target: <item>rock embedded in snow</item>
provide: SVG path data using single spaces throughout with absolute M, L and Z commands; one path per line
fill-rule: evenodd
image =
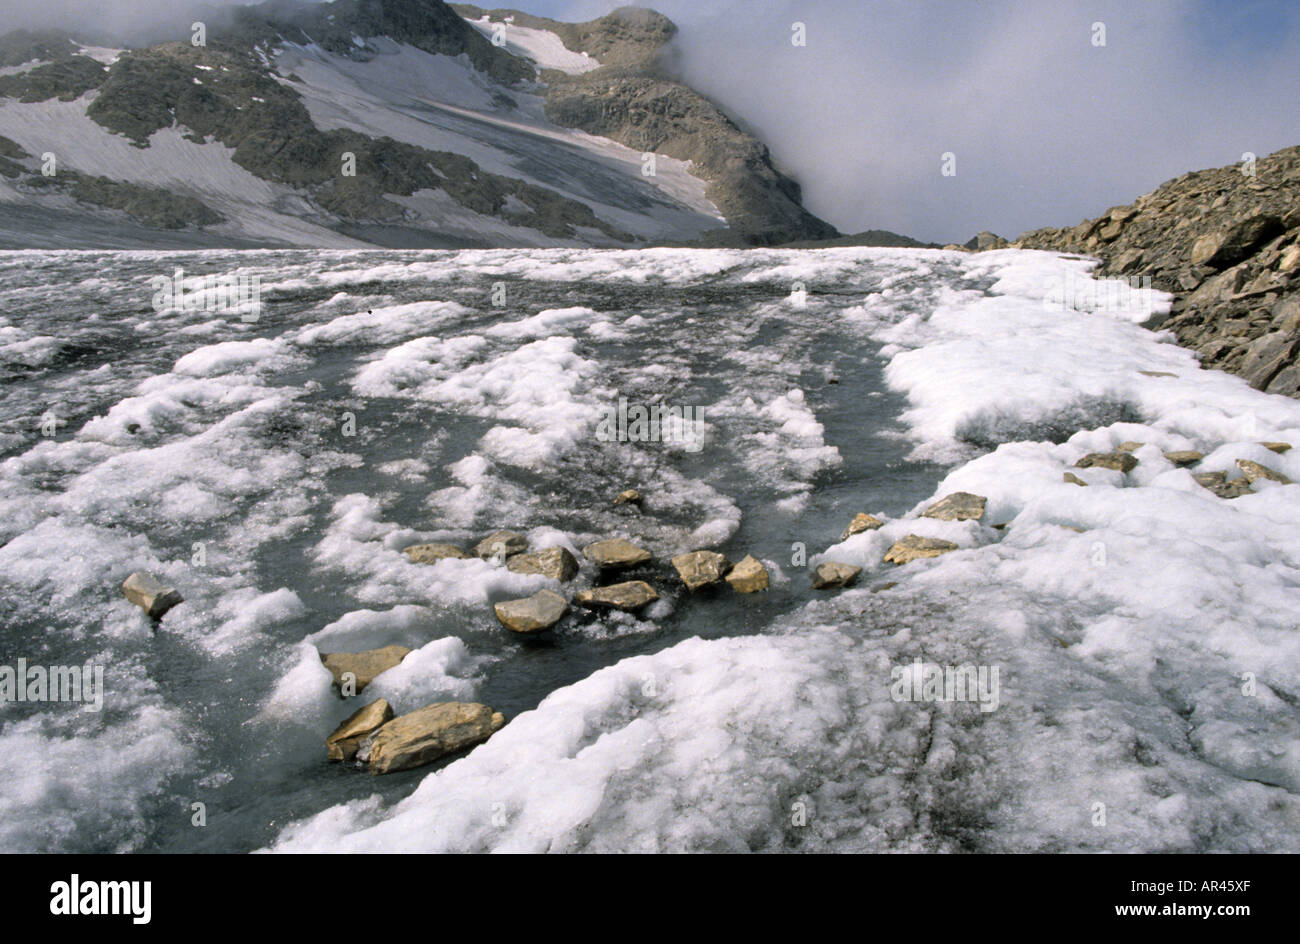
M 893 544 L 885 554 L 884 561 L 888 563 L 904 564 L 919 559 L 936 557 L 958 549 L 958 545 L 946 540 L 909 534 Z
M 751 555 L 747 555 L 734 566 L 725 578 L 728 584 L 737 592 L 748 593 L 764 591 L 769 588 L 769 574 L 763 563 Z
M 485 741 L 505 724 L 505 715 L 479 703 L 442 702 L 432 704 L 393 719 L 384 724 L 361 750 L 358 755 L 367 762 L 371 773 L 381 774 L 416 768 Z
M 1164 458 L 1176 466 L 1181 467 L 1190 466 L 1202 460 L 1204 456 L 1201 452 L 1193 450 L 1174 450 L 1176 451 L 1164 452 Z
M 351 673 L 355 681 L 354 694 L 359 694 L 379 674 L 399 664 L 412 651 L 408 648 L 398 645 L 391 645 L 381 648 L 349 653 L 320 653 L 321 661 L 334 677 L 335 683 L 342 689 L 345 684 L 345 675 Z
M 631 612 L 635 612 L 659 598 L 657 592 L 648 584 L 643 581 L 630 581 L 578 592 L 575 598 L 576 603 L 585 608 L 594 610 L 611 608 Z
M 1252 484 L 1257 480 L 1264 479 L 1282 484 L 1293 484 L 1289 478 L 1259 463 L 1244 459 L 1237 459 L 1235 465 L 1241 470 L 1246 481 Z
M 867 513 L 858 513 L 852 520 L 843 532 L 840 538 L 841 542 L 856 534 L 877 529 L 883 526 L 883 521 Z
M 946 496 L 925 510 L 923 517 L 941 520 L 979 520 L 984 514 L 987 501 L 985 497 L 965 492 L 956 492 Z
M 1277 454 L 1283 454 L 1292 448 L 1292 444 L 1286 442 L 1270 441 L 1265 441 L 1258 443 L 1262 446 Z M 1300 247 L 1295 247 L 1299 249 Z
M 512 572 L 526 574 L 538 574 L 565 583 L 575 577 L 579 571 L 578 562 L 566 548 L 555 546 L 535 552 L 517 554 L 508 558 L 506 566 Z
M 475 555 L 481 559 L 490 559 L 496 557 L 508 557 L 527 550 L 527 539 L 517 532 L 502 530 L 493 533 L 477 544 L 475 548 Z
M 1245 478 L 1229 481 L 1225 472 L 1213 471 L 1215 472 L 1197 473 L 1193 474 L 1193 478 L 1196 482 L 1212 492 L 1220 498 L 1230 499 L 1253 493 L 1249 483 Z
M 122 585 L 123 593 L 129 601 L 142 609 L 153 619 L 159 619 L 170 609 L 183 601 L 183 597 L 173 588 L 164 584 L 150 573 L 138 571 L 128 576 Z
M 1139 373 L 1146 376 L 1155 378 L 1166 377 L 1176 378 L 1178 375 L 1174 373 L 1165 371 L 1145 370 L 1139 370 Z
M 1086 487 L 1089 484 L 1073 473 L 1065 472 L 1063 475 L 1063 482 L 1069 484 Z
M 443 543 L 425 543 L 405 547 L 403 551 L 413 563 L 436 563 L 445 559 L 466 559 L 470 556 L 462 549 L 456 545 Z
M 602 569 L 616 570 L 629 568 L 649 562 L 653 556 L 648 551 L 624 539 L 618 538 L 596 542 L 586 546 L 583 550 L 584 556 Z
M 672 557 L 671 562 L 682 580 L 690 590 L 694 591 L 704 587 L 720 583 L 732 568 L 732 563 L 723 554 L 705 550 L 699 550 Z
M 495 604 L 494 611 L 499 621 L 507 628 L 516 633 L 529 634 L 545 631 L 557 624 L 567 611 L 568 605 L 564 597 L 554 591 L 543 589 L 527 598 L 505 601 Z
M 393 710 L 387 700 L 380 698 L 359 709 L 342 722 L 326 739 L 329 760 L 346 762 L 354 758 L 362 741 L 394 717 Z
M 861 567 L 835 562 L 825 562 L 815 567 L 812 573 L 812 585 L 814 589 L 830 589 L 848 587 L 854 582 L 861 571 Z
M 1083 468 L 1097 467 L 1128 473 L 1140 463 L 1137 458 L 1126 452 L 1113 452 L 1111 453 L 1089 453 L 1075 463 L 1076 467 Z
M 638 491 L 634 489 L 628 489 L 621 492 L 614 500 L 614 505 L 631 504 L 639 506 L 642 502 L 642 497 Z
M 1126 441 L 1116 446 L 1117 452 L 1130 453 L 1145 445 L 1145 443 L 1136 441 Z

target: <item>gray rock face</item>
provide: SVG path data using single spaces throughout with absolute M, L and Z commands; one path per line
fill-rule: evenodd
M 891 545 L 883 560 L 888 563 L 903 564 L 919 559 L 936 557 L 958 549 L 958 545 L 946 540 L 915 535 L 908 535 Z
M 671 562 L 685 585 L 692 591 L 720 583 L 732 568 L 732 563 L 723 555 L 712 551 L 700 550 L 672 557 Z
M 355 679 L 355 694 L 359 694 L 379 674 L 399 664 L 411 650 L 399 645 L 391 645 L 382 648 L 351 653 L 322 653 L 320 657 L 323 663 L 333 676 L 336 685 L 343 688 L 347 680 L 345 676 L 350 673 Z
M 363 740 L 393 718 L 393 712 L 389 703 L 384 699 L 380 698 L 356 711 L 338 726 L 326 739 L 328 758 L 333 761 L 351 761 L 356 755 L 359 747 Z
M 478 703 L 445 702 L 432 704 L 386 722 L 360 749 L 357 756 L 367 762 L 371 773 L 380 774 L 415 768 L 433 762 L 446 755 L 463 750 L 486 740 L 506 723 L 504 715 Z
M 459 546 L 443 543 L 426 543 L 405 547 L 403 551 L 413 563 L 434 563 L 446 559 L 465 559 L 469 556 Z
M 1162 326 L 1172 330 L 1179 343 L 1200 353 L 1202 365 L 1240 374 L 1259 390 L 1300 398 L 1300 234 L 1300 147 L 1290 147 L 1258 160 L 1251 175 L 1238 164 L 1186 174 L 1141 197 L 1117 218 L 1114 212 L 1066 229 L 1040 229 L 1021 235 L 1016 246 L 1096 255 L 1103 260 L 1099 275 L 1149 276 L 1152 287 L 1176 294 L 1172 311 Z
M 957 492 L 949 495 L 927 508 L 922 516 L 942 520 L 978 520 L 983 517 L 987 500 L 985 497 L 965 492 Z
M 608 609 L 617 609 L 629 612 L 635 612 L 659 598 L 657 592 L 648 584 L 642 581 L 631 581 L 578 592 L 574 601 L 579 605 L 591 610 Z
M 514 633 L 528 634 L 545 631 L 557 624 L 567 611 L 568 605 L 563 596 L 550 590 L 544 589 L 526 598 L 502 602 L 494 605 L 494 612 L 500 622 Z
M 134 572 L 122 584 L 123 593 L 130 602 L 138 606 L 154 619 L 159 619 L 170 609 L 184 600 L 178 591 L 164 584 L 151 574 L 144 572 Z
M 573 579 L 579 571 L 578 562 L 567 549 L 560 547 L 553 547 L 531 553 L 522 553 L 511 556 L 507 561 L 507 569 L 514 573 L 539 574 L 563 582 Z
M 625 569 L 648 563 L 652 558 L 650 552 L 624 539 L 619 538 L 596 542 L 585 547 L 582 552 L 587 559 L 602 569 L 609 570 Z
M 1105 468 L 1127 473 L 1139 464 L 1139 460 L 1128 453 L 1119 451 L 1111 453 L 1089 453 L 1076 462 L 1076 467 L 1083 468 Z
M 481 559 L 504 558 L 526 551 L 528 545 L 525 537 L 517 532 L 502 530 L 493 533 L 477 544 L 474 550 L 476 556 Z
M 855 582 L 862 569 L 861 567 L 835 562 L 825 562 L 815 567 L 812 573 L 812 585 L 814 589 L 831 589 L 847 587 Z

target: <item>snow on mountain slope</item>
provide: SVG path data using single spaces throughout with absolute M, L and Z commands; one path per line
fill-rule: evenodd
M 543 69 L 556 69 L 572 75 L 582 74 L 600 67 L 601 63 L 585 52 L 574 52 L 566 47 L 559 36 L 550 31 L 515 25 L 511 16 L 495 23 L 485 13 L 480 19 L 467 19 L 468 23 L 491 41 L 500 36 L 499 44 L 512 54 L 529 59 Z

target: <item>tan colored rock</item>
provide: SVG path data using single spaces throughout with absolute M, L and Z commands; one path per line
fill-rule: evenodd
M 629 612 L 635 612 L 659 598 L 657 592 L 648 584 L 643 581 L 630 581 L 578 592 L 574 600 L 577 604 L 588 609 L 596 610 L 613 608 Z
M 1174 373 L 1163 371 L 1140 370 L 1139 373 L 1146 376 L 1153 377 L 1177 377 L 1178 375 Z
M 856 580 L 862 569 L 861 567 L 835 562 L 824 562 L 816 567 L 812 573 L 812 585 L 814 589 L 831 589 L 848 587 Z
M 1125 473 L 1129 472 L 1139 464 L 1139 460 L 1130 454 L 1123 452 L 1114 452 L 1110 453 L 1089 453 L 1075 463 L 1076 467 L 1083 468 L 1095 467 L 1116 470 Z
M 466 559 L 470 556 L 462 549 L 456 545 L 444 543 L 424 543 L 405 547 L 403 551 L 413 563 L 427 563 L 432 564 L 447 559 Z
M 757 559 L 751 555 L 747 555 L 730 570 L 725 579 L 736 592 L 747 593 L 759 592 L 769 589 L 769 575 L 765 566 Z
M 649 551 L 633 544 L 625 539 L 618 538 L 596 542 L 586 546 L 583 550 L 584 556 L 601 568 L 610 570 L 625 569 L 647 563 L 651 560 L 652 556 Z
M 1164 453 L 1164 457 L 1175 466 L 1184 467 L 1192 465 L 1202 460 L 1204 456 L 1201 452 L 1193 450 L 1177 450 Z
M 1216 472 L 1194 473 L 1192 479 L 1221 498 L 1230 499 L 1254 492 L 1245 478 L 1228 481 L 1226 472 Z
M 1073 473 L 1065 472 L 1063 476 L 1063 481 L 1066 483 L 1085 487 L 1089 484 Z
M 474 550 L 475 555 L 481 559 L 502 558 L 507 558 L 513 555 L 527 550 L 527 539 L 521 534 L 512 531 L 502 530 L 493 533 L 477 544 Z
M 1283 484 L 1292 484 L 1291 480 L 1286 476 L 1259 463 L 1244 459 L 1237 459 L 1235 465 L 1241 470 L 1246 481 L 1252 484 L 1258 480 L 1263 479 Z
M 614 505 L 629 504 L 640 505 L 642 502 L 642 495 L 635 489 L 627 489 L 620 493 L 614 500 Z
M 522 634 L 530 634 L 544 631 L 551 628 L 558 623 L 568 609 L 568 605 L 563 596 L 550 590 L 544 589 L 527 598 L 505 601 L 494 604 L 494 612 L 500 622 L 511 631 Z
M 345 683 L 345 675 L 351 673 L 355 679 L 355 687 L 354 694 L 359 694 L 379 674 L 399 664 L 411 650 L 399 645 L 391 645 L 382 648 L 351 653 L 320 653 L 321 661 L 334 677 L 335 684 L 342 688 Z
M 921 516 L 941 520 L 979 520 L 984 515 L 987 500 L 985 497 L 965 492 L 956 492 L 946 496 L 925 510 Z
M 865 513 L 857 513 L 842 534 L 840 540 L 843 541 L 856 534 L 877 529 L 883 526 L 883 521 Z
M 957 544 L 945 540 L 914 535 L 908 535 L 891 545 L 883 560 L 888 563 L 904 564 L 918 559 L 935 557 L 959 549 Z
M 539 574 L 565 583 L 577 575 L 579 568 L 578 562 L 567 549 L 558 546 L 531 553 L 521 553 L 508 558 L 506 565 L 510 572 L 529 574 Z
M 372 774 L 383 774 L 422 766 L 485 741 L 505 724 L 505 716 L 479 703 L 444 702 L 432 704 L 393 719 L 382 726 L 362 748 L 358 755 L 367 762 Z
M 1300 245 L 1294 245 L 1284 250 L 1277 263 L 1277 268 L 1279 272 L 1289 272 L 1300 268 Z
M 732 563 L 722 554 L 701 549 L 672 557 L 671 562 L 685 585 L 692 591 L 720 583 L 732 568 Z
M 1286 442 L 1272 441 L 1266 441 L 1258 443 L 1276 454 L 1282 454 L 1288 451 L 1292 448 L 1292 444 Z
M 1117 446 L 1117 451 L 1124 453 L 1131 453 L 1145 445 L 1145 443 L 1136 441 L 1126 441 Z
M 364 739 L 393 718 L 393 712 L 390 704 L 385 699 L 381 698 L 359 709 L 342 722 L 325 740 L 329 760 L 345 762 L 354 758 L 361 743 Z
M 889 581 L 877 585 L 871 588 L 871 592 L 876 593 L 884 592 L 897 586 L 897 582 L 893 581 Z
M 147 572 L 137 571 L 128 576 L 121 586 L 127 600 L 139 607 L 151 618 L 159 619 L 170 609 L 183 601 L 183 597 L 173 588 L 165 584 Z

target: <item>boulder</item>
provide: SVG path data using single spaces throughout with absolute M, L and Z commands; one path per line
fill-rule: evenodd
M 1193 450 L 1177 450 L 1164 453 L 1164 457 L 1175 466 L 1184 467 L 1192 465 L 1202 460 L 1204 456 L 1201 452 Z
M 357 755 L 367 762 L 372 774 L 382 774 L 423 766 L 451 754 L 485 741 L 505 724 L 505 716 L 479 703 L 442 702 L 432 704 L 388 721 L 363 746 Z
M 469 555 L 462 549 L 456 545 L 443 543 L 425 543 L 408 546 L 402 550 L 413 563 L 435 563 L 447 559 L 467 559 Z
M 925 537 L 910 534 L 893 544 L 886 553 L 884 561 L 888 563 L 904 564 L 918 559 L 935 557 L 959 549 L 955 543 L 941 539 Z
M 578 562 L 566 548 L 556 546 L 535 552 L 517 554 L 508 558 L 506 566 L 512 572 L 526 574 L 539 574 L 565 583 L 577 575 L 579 568 Z
M 183 597 L 173 588 L 163 583 L 151 574 L 137 571 L 128 576 L 121 586 L 126 599 L 144 610 L 150 618 L 159 619 L 170 609 L 183 601 Z
M 390 705 L 385 699 L 380 698 L 356 711 L 338 726 L 326 739 L 328 758 L 332 761 L 349 761 L 354 758 L 363 740 L 393 718 L 394 714 Z
M 477 544 L 474 550 L 475 555 L 481 559 L 489 559 L 495 557 L 508 557 L 527 550 L 527 541 L 524 536 L 516 532 L 501 530 L 493 533 Z
M 560 620 L 568 609 L 568 605 L 564 597 L 554 591 L 543 589 L 527 598 L 505 601 L 494 604 L 494 611 L 499 621 L 507 628 L 517 633 L 528 634 L 540 632 L 551 628 Z
M 643 581 L 630 581 L 578 592 L 574 601 L 579 605 L 591 610 L 608 609 L 617 609 L 633 613 L 659 598 L 653 587 Z
M 682 580 L 690 590 L 694 591 L 704 587 L 720 583 L 732 568 L 732 563 L 722 554 L 705 550 L 699 550 L 672 557 L 671 562 Z
M 345 674 L 352 673 L 355 679 L 355 694 L 359 694 L 379 674 L 399 664 L 411 650 L 399 645 L 391 645 L 382 648 L 350 653 L 320 653 L 321 661 L 334 677 L 335 684 L 342 688 Z
M 835 562 L 825 562 L 815 567 L 812 573 L 812 585 L 814 589 L 830 589 L 848 587 L 854 582 L 861 571 L 861 567 Z
M 1075 463 L 1075 467 L 1084 468 L 1096 467 L 1115 470 L 1127 473 L 1137 466 L 1139 462 L 1137 458 L 1128 453 L 1122 452 L 1114 452 L 1110 453 L 1091 453 L 1084 456 Z
M 621 492 L 614 500 L 615 505 L 627 504 L 640 505 L 642 502 L 642 497 L 638 490 L 632 489 L 628 489 Z
M 749 593 L 764 591 L 769 588 L 769 575 L 765 566 L 757 559 L 751 555 L 747 555 L 730 570 L 725 579 L 736 592 Z
M 921 516 L 941 520 L 978 520 L 984 515 L 987 498 L 965 492 L 956 492 L 946 496 L 925 510 Z
M 840 540 L 843 541 L 856 534 L 877 529 L 883 526 L 883 522 L 870 514 L 858 513 L 851 521 L 842 534 Z
M 586 546 L 583 550 L 584 556 L 600 568 L 610 570 L 626 569 L 649 562 L 652 556 L 650 552 L 624 539 L 619 538 L 596 542 Z
M 1293 484 L 1289 478 L 1259 463 L 1244 459 L 1237 459 L 1235 465 L 1241 470 L 1246 481 L 1251 484 L 1260 479 L 1264 479 L 1282 484 Z

